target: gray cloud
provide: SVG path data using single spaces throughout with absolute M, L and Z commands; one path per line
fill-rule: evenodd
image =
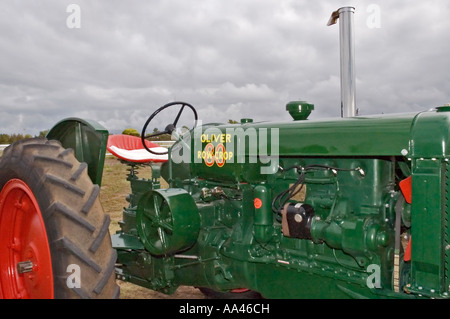
M 355 5 L 357 96 L 357 105 L 361 114 L 415 112 L 450 102 L 449 60 L 447 54 L 450 44 L 448 40 L 450 3 L 444 0 L 422 2 L 377 0 L 355 1 L 351 3 L 340 1 L 273 0 L 231 1 L 210 0 L 186 1 L 175 0 L 153 1 L 74 1 L 81 9 L 81 28 L 71 30 L 65 23 L 70 14 L 65 10 L 72 2 L 56 0 L 26 1 L 2 1 L 0 8 L 0 132 L 35 134 L 52 126 L 64 117 L 77 116 L 98 121 L 111 131 L 132 127 L 140 129 L 149 115 L 159 106 L 174 100 L 183 100 L 195 106 L 203 122 L 224 122 L 251 116 L 256 120 L 290 120 L 283 106 L 290 100 L 303 99 L 315 104 L 312 118 L 340 116 L 338 26 L 327 27 L 326 23 L 332 11 L 344 5 Z M 370 28 L 373 6 L 380 11 L 380 28 Z M 162 125 L 174 114 L 169 112 L 154 125 Z

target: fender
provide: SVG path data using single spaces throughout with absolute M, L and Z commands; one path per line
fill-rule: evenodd
M 46 137 L 50 140 L 58 140 L 64 148 L 70 148 L 74 150 L 75 156 L 79 162 L 85 162 L 88 166 L 88 174 L 94 184 L 101 185 L 106 149 L 109 132 L 101 125 L 94 121 L 77 118 L 66 118 L 57 123 L 48 133 Z

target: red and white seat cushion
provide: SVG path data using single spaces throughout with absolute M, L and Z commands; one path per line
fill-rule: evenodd
M 116 135 L 110 135 L 108 138 L 107 149 L 110 153 L 123 160 L 136 163 L 161 162 L 165 162 L 169 159 L 167 154 L 158 155 L 151 153 L 146 150 L 142 144 L 141 138 L 129 135 L 118 134 Z M 159 146 L 159 145 L 146 140 L 146 145 L 149 149 L 153 150 L 158 153 L 168 152 L 167 148 Z

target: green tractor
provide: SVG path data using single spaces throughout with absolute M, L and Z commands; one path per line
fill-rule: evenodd
M 290 101 L 285 107 L 293 119 L 288 122 L 255 122 L 247 118 L 236 124 L 197 124 L 197 110 L 187 102 L 171 102 L 156 110 L 144 124 L 141 137 L 111 135 L 97 123 L 74 118 L 61 121 L 49 133 L 46 139 L 30 139 L 12 145 L 4 151 L 0 164 L 0 298 L 117 298 L 119 292 L 115 278 L 170 295 L 181 285 L 195 286 L 211 297 L 294 298 L 448 298 L 450 282 L 450 230 L 449 219 L 450 195 L 450 106 L 442 106 L 415 114 L 384 115 L 363 117 L 355 115 L 351 30 L 353 8 L 342 8 L 332 14 L 331 25 L 339 17 L 341 25 L 342 70 L 348 70 L 342 80 L 342 118 L 326 120 L 307 119 L 315 105 L 304 101 Z M 110 220 L 103 210 L 98 198 L 106 150 L 119 158 L 129 169 L 128 179 L 131 189 L 118 231 L 110 237 L 108 228 Z M 150 124 L 164 110 L 173 110 L 174 118 L 163 132 L 147 134 Z M 177 141 L 166 150 L 147 141 L 163 133 L 173 134 Z M 180 116 L 186 112 L 192 112 L 194 121 L 190 130 L 178 131 Z M 149 165 L 153 175 L 149 178 L 138 178 L 138 169 Z M 161 177 L 169 184 L 161 188 Z

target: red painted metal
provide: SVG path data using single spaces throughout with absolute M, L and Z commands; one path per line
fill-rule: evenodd
M 404 254 L 404 261 L 407 262 L 411 260 L 411 237 L 408 242 L 407 247 Z
M 52 263 L 46 230 L 41 211 L 33 193 L 26 183 L 19 179 L 12 179 L 5 185 L 0 194 L 0 297 L 7 299 L 49 299 L 54 297 Z M 19 272 L 17 268 L 19 262 L 27 262 L 33 265 L 29 272 Z
M 399 185 L 403 195 L 407 203 L 411 204 L 412 200 L 412 193 L 411 180 L 411 176 L 409 176 L 409 177 L 401 181 L 400 181 Z
M 159 162 L 167 162 L 168 158 L 167 154 L 157 155 L 149 152 L 143 147 L 141 139 L 137 137 L 129 135 L 117 134 L 119 135 L 112 135 L 108 136 L 107 149 L 109 152 L 117 157 L 126 161 L 138 163 Z M 167 152 L 167 149 L 149 141 L 146 141 L 146 146 L 151 149 L 157 152 Z
M 399 185 L 406 202 L 410 204 L 412 203 L 412 191 L 411 176 L 409 176 L 409 177 L 401 181 L 400 181 Z M 404 261 L 407 261 L 406 262 L 411 260 L 411 237 L 408 242 L 408 244 L 404 254 Z

